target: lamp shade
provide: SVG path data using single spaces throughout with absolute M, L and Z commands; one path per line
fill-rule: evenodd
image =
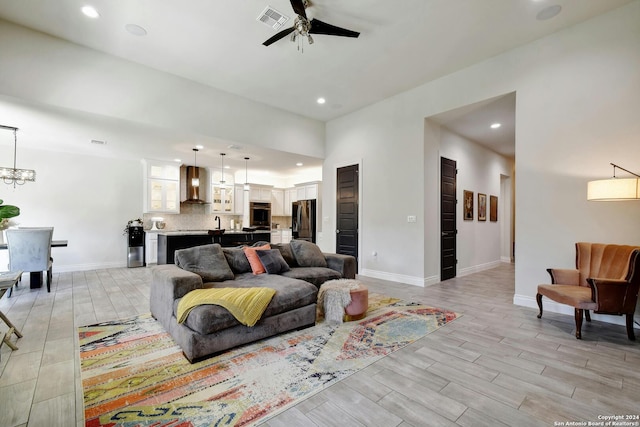
M 594 201 L 612 201 L 635 200 L 640 199 L 640 178 L 610 178 L 612 179 L 597 180 L 588 182 L 587 200 Z

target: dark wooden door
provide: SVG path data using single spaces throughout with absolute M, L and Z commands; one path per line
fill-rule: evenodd
M 441 281 L 447 280 L 456 276 L 456 266 L 457 262 L 456 251 L 456 237 L 457 233 L 456 224 L 456 175 L 457 173 L 455 161 L 441 157 L 441 210 L 440 214 L 441 220 Z
M 358 261 L 358 196 L 359 192 L 358 165 L 352 165 L 337 169 L 336 210 L 337 208 L 336 216 L 337 220 L 336 231 L 336 253 L 340 254 L 353 255 Z

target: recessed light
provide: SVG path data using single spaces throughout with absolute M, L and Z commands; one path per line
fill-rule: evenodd
M 299 166 L 303 166 L 303 163 L 299 162 L 295 164 L 297 165 L 295 166 L 301 167 Z
M 500 123 L 494 123 L 489 126 L 493 129 L 496 129 L 502 126 L 501 125 Z
M 178 162 L 178 163 L 182 161 L 181 159 L 177 158 L 176 159 L 175 157 L 174 162 Z
M 320 104 L 325 104 L 326 101 L 325 98 L 321 97 L 317 99 L 317 103 Z
M 138 25 L 134 24 L 126 24 L 125 27 L 126 31 L 133 35 L 140 36 L 145 36 L 147 33 L 146 29 Z
M 81 8 L 82 13 L 88 17 L 93 18 L 98 18 L 100 15 L 96 9 L 92 6 L 86 5 Z
M 550 19 L 554 17 L 559 14 L 562 8 L 560 5 L 552 5 L 540 10 L 536 16 L 536 19 L 541 21 Z

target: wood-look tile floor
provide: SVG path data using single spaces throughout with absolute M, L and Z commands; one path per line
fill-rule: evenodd
M 625 327 L 594 322 L 583 325 L 583 341 L 574 339 L 574 317 L 548 313 L 539 321 L 534 310 L 513 305 L 514 267 L 506 264 L 496 268 L 424 288 L 360 277 L 371 291 L 456 311 L 464 316 L 267 421 L 265 426 L 556 426 L 569 422 L 599 422 L 605 416 L 619 415 L 634 417 L 640 415 L 640 343 L 627 341 Z M 20 340 L 12 339 L 20 349 L 12 352 L 5 344 L 0 351 L 0 427 L 27 426 L 67 427 L 84 425 L 76 327 L 103 321 L 126 318 L 149 311 L 149 288 L 151 268 L 120 269 L 55 274 L 51 292 L 29 289 L 27 276 L 11 298 L 2 297 L 0 308 L 25 335 Z M 7 328 L 2 324 L 0 331 L 2 336 Z

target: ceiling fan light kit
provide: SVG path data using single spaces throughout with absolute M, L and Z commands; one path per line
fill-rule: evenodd
M 305 10 L 309 3 L 304 0 L 290 0 L 294 12 L 298 15 L 294 21 L 293 27 L 281 31 L 262 43 L 264 46 L 268 46 L 282 39 L 291 34 L 290 40 L 294 42 L 298 41 L 298 50 L 303 51 L 303 42 L 305 38 L 310 45 L 315 42 L 311 34 L 316 34 L 356 38 L 358 37 L 360 33 L 329 24 L 314 18 L 309 20 Z

